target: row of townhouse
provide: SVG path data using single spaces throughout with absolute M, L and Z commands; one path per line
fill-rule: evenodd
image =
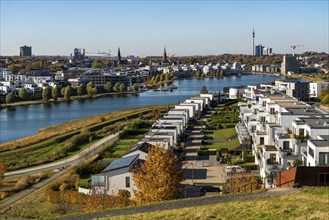
M 79 191 L 83 193 L 94 194 L 102 194 L 117 195 L 121 189 L 130 192 L 132 199 L 134 196 L 134 190 L 137 190 L 132 174 L 132 168 L 139 165 L 145 161 L 148 153 L 151 148 L 157 146 L 162 146 L 166 149 L 173 150 L 177 148 L 182 136 L 185 132 L 186 127 L 189 121 L 211 106 L 218 103 L 218 94 L 212 93 L 207 94 L 200 94 L 200 95 L 186 100 L 167 112 L 164 116 L 156 121 L 151 128 L 122 158 L 115 160 L 98 175 L 93 175 L 91 178 L 91 189 L 88 190 L 80 188 Z
M 259 165 L 261 175 L 266 187 L 275 187 L 274 178 L 278 172 L 291 168 L 297 161 L 301 161 L 304 166 L 329 166 L 329 114 L 319 109 L 284 94 L 263 89 L 256 94 L 254 98 L 248 99 L 246 104 L 240 104 L 240 113 L 241 123 L 237 125 L 237 130 L 240 136 L 246 139 L 251 139 L 252 147 L 252 152 L 255 157 L 255 163 Z
M 301 82 L 297 80 L 276 80 L 274 84 L 266 84 L 252 85 L 237 87 L 232 87 L 224 89 L 224 94 L 225 92 L 228 99 L 237 99 L 239 98 L 254 99 L 258 93 L 265 91 L 272 92 L 279 91 L 287 95 L 295 98 L 302 101 L 309 101 L 310 98 L 319 99 L 321 95 L 321 91 L 328 86 L 329 86 L 329 82 Z

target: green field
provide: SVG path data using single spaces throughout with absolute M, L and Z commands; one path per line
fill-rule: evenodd
M 230 137 L 231 137 L 236 134 L 236 132 L 235 128 L 229 128 L 225 129 L 222 129 L 216 130 L 211 134 L 207 135 L 210 137 L 213 137 L 215 141 L 216 140 L 221 140 L 223 141 Z M 236 138 L 226 142 L 217 142 L 210 144 L 212 145 L 206 146 L 209 147 L 211 149 L 217 149 L 224 148 L 233 149 L 239 146 L 239 140 Z
M 307 219 L 325 220 L 329 219 L 329 214 L 328 210 L 329 204 L 329 187 L 325 188 L 308 188 L 304 189 L 299 193 L 281 196 L 272 198 L 260 199 L 244 200 L 233 202 L 221 203 L 210 205 L 195 207 L 146 213 L 131 215 L 112 217 L 107 219 L 115 220 L 134 219 L 146 220 L 161 219 L 170 219 L 174 220 L 179 219 L 181 220 L 200 219 L 268 219 L 272 220 L 283 219 L 287 220 L 292 219 L 298 219 L 302 220 Z

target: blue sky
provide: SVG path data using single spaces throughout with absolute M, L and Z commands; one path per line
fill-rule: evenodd
M 31 45 L 33 54 L 38 55 L 68 55 L 73 52 L 73 48 L 84 48 L 88 51 L 106 51 L 111 50 L 112 55 L 117 52 L 117 47 L 120 46 L 122 55 L 161 55 L 164 45 L 169 53 L 173 53 L 179 56 L 186 55 L 207 55 L 212 54 L 235 53 L 251 54 L 251 33 L 254 26 L 256 34 L 255 42 L 273 48 L 273 53 L 292 53 L 290 45 L 301 44 L 305 47 L 298 48 L 297 52 L 309 51 L 328 52 L 328 35 L 329 5 L 328 0 L 321 1 L 203 1 L 61 1 L 25 1 L 1 0 L 1 35 L 0 55 L 18 55 L 20 45 Z

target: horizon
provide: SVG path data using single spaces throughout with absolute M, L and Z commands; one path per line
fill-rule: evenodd
M 255 30 L 255 45 L 261 44 L 266 47 L 273 48 L 273 54 L 293 54 L 292 45 L 305 45 L 296 49 L 294 53 L 299 54 L 309 51 L 329 53 L 328 36 L 328 12 L 329 2 L 320 0 L 316 1 L 288 1 L 284 2 L 260 1 L 157 1 L 57 1 L 0 1 L 1 23 L 0 56 L 17 56 L 22 45 L 32 46 L 32 54 L 36 56 L 70 56 L 74 48 L 85 48 L 87 52 L 110 52 L 115 57 L 119 46 L 122 56 L 161 56 L 165 46 L 169 55 L 174 54 L 178 57 L 189 56 L 216 56 L 226 54 L 234 54 L 251 55 L 252 49 L 252 31 Z

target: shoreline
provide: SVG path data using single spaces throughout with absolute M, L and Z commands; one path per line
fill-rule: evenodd
M 58 98 L 58 100 L 57 101 L 53 101 L 51 98 L 49 101 L 43 101 L 42 99 L 34 100 L 23 101 L 7 104 L 2 104 L 0 105 L 0 109 L 10 108 L 22 106 L 36 105 L 43 104 L 50 104 L 54 103 L 55 104 L 64 103 L 68 103 L 74 101 L 86 100 L 91 99 L 96 99 L 102 97 L 110 96 L 131 95 L 135 95 L 139 94 L 144 91 L 140 91 L 136 92 L 132 92 L 114 93 L 105 93 L 97 94 L 91 97 L 87 96 L 89 95 L 77 96 L 72 96 L 70 101 L 66 101 L 63 97 Z

